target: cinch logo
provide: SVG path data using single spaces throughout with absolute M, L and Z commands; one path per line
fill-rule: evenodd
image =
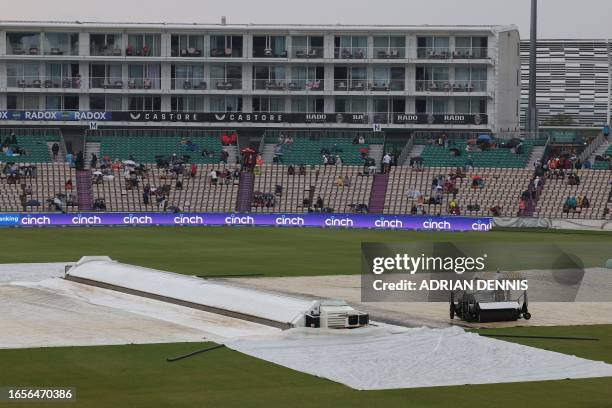
M 304 219 L 301 217 L 285 217 L 284 215 L 275 219 L 275 223 L 278 225 L 295 225 L 300 226 L 304 225 Z
M 352 227 L 353 225 L 353 220 L 350 218 L 336 218 L 333 216 L 325 219 L 324 223 L 326 226 L 341 227 Z
M 78 215 L 80 216 L 73 217 L 72 220 L 71 220 L 73 224 L 82 224 L 86 225 L 93 224 L 101 224 L 101 218 L 97 216 L 84 216 Z
M 402 221 L 397 219 L 387 220 L 383 217 L 380 218 L 375 221 L 375 225 L 376 227 L 387 228 L 401 228 L 404 226 L 403 225 Z
M 129 215 L 123 218 L 123 223 L 126 224 L 151 224 L 153 221 L 151 217 L 146 215 L 140 216 L 135 216 L 131 214 L 129 214 Z
M 434 220 L 430 218 L 423 223 L 423 228 L 427 229 L 438 230 L 450 230 L 452 229 L 451 224 L 450 222 L 443 220 L 445 221 L 434 221 Z
M 203 224 L 204 222 L 203 218 L 200 216 L 186 216 L 182 215 L 174 218 L 173 220 L 175 224 Z
M 45 216 L 28 216 L 24 218 L 21 218 L 21 224 L 28 225 L 50 225 L 51 221 L 49 217 Z
M 107 112 L 75 112 L 75 120 L 107 120 Z
M 26 120 L 57 120 L 57 116 L 58 112 L 52 111 L 29 111 L 25 112 L 24 116 Z
M 229 225 L 243 225 L 254 224 L 254 218 L 250 216 L 238 216 L 232 215 L 230 216 L 225 218 L 225 223 Z
M 482 220 L 477 220 L 477 222 L 472 224 L 472 230 L 479 231 L 489 231 L 492 227 L 492 225 L 490 221 L 487 223 L 480 221 Z

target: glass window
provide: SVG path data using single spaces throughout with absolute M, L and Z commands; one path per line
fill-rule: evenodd
M 238 112 L 242 111 L 242 97 L 233 95 L 218 95 L 210 97 L 210 112 Z
M 272 36 L 268 35 L 266 36 L 253 36 L 253 57 L 260 58 L 287 58 L 286 36 Z
M 171 56 L 192 57 L 202 57 L 204 54 L 204 36 L 200 35 L 171 35 Z
M 40 53 L 41 39 L 40 33 L 20 33 L 8 32 L 6 36 L 7 38 L 7 54 L 14 55 L 21 55 L 25 54 L 36 55 Z
M 212 35 L 210 38 L 210 57 L 228 57 L 239 58 L 243 56 L 243 37 L 239 35 Z
M 302 96 L 300 97 L 291 97 L 291 112 L 298 113 L 324 113 L 324 99 L 319 97 Z
M 78 33 L 64 33 L 46 32 L 43 37 L 43 52 L 47 55 L 78 55 Z
M 128 64 L 128 88 L 135 89 L 160 89 L 161 85 L 161 69 L 160 64 Z
M 39 63 L 7 63 L 7 87 L 41 87 L 39 71 Z
M 253 112 L 285 112 L 285 102 L 284 98 L 280 97 L 253 97 Z
M 121 95 L 96 95 L 94 94 L 90 96 L 90 110 L 105 111 L 122 111 L 122 104 Z
M 202 112 L 204 109 L 204 100 L 202 96 L 197 96 L 176 96 L 171 98 L 171 111 L 192 112 Z
M 38 110 L 40 106 L 39 105 L 39 94 L 31 93 L 22 93 L 18 94 L 7 94 L 7 110 Z
M 161 38 L 160 34 L 128 34 L 128 44 L 126 50 L 126 56 L 161 56 Z
M 334 58 L 338 58 L 347 59 L 351 58 L 362 59 L 367 57 L 367 36 L 336 36 L 334 40 Z
M 92 33 L 90 36 L 90 55 L 95 56 L 120 56 L 123 54 L 121 37 L 121 33 L 99 34 Z
M 161 111 L 161 97 L 157 96 L 128 96 L 128 106 L 129 110 L 134 111 Z
M 292 58 L 323 58 L 323 36 L 292 36 Z

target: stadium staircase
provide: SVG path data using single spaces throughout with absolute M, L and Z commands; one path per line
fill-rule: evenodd
M 59 149 L 58 155 L 57 162 L 61 163 L 65 162 L 65 154 L 64 149 L 62 149 L 60 144 L 60 151 Z M 49 141 L 47 142 L 48 152 L 50 157 L 53 158 L 53 154 L 52 147 L 56 142 L 59 146 L 59 142 Z
M 238 150 L 237 146 L 233 145 L 231 146 L 224 146 L 223 149 L 224 150 L 229 154 L 227 164 L 230 165 L 236 165 L 238 161 Z
M 524 168 L 527 169 L 533 169 L 533 163 L 537 160 L 541 159 L 544 155 L 546 148 L 546 146 L 534 146 L 530 156 L 526 163 Z
M 376 166 L 380 167 L 383 155 L 384 155 L 384 145 L 382 144 L 370 144 L 369 147 L 369 157 L 375 160 Z
M 263 147 L 262 154 L 263 161 L 267 164 L 271 164 L 273 161 L 275 154 L 274 152 L 275 148 L 275 144 L 269 143 L 265 143 Z
M 84 150 L 85 168 L 90 168 L 92 154 L 96 154 L 97 157 L 99 162 L 101 160 L 100 153 L 100 145 L 102 145 L 98 142 L 86 142 L 85 145 Z
M 235 210 L 238 212 L 249 212 L 251 209 L 251 205 L 253 197 L 254 188 L 255 182 L 255 177 L 253 172 L 245 171 L 240 172 L 239 184 L 238 193 L 236 201 Z
M 93 200 L 93 193 L 91 180 L 90 171 L 86 170 L 77 170 L 76 173 L 77 197 L 79 208 L 79 210 L 84 211 L 88 211 L 92 210 Z
M 423 151 L 425 147 L 424 145 L 414 145 L 412 149 L 409 154 L 409 158 L 412 158 L 421 156 Z
M 385 174 L 375 174 L 373 178 L 369 201 L 368 205 L 369 213 L 377 213 L 375 214 L 383 213 L 385 205 L 385 200 L 389 179 L 389 174 L 387 173 Z

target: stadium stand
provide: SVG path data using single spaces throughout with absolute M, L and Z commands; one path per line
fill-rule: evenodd
M 612 189 L 611 184 L 612 180 L 611 171 L 606 171 L 581 169 L 571 171 L 578 176 L 579 184 L 570 183 L 570 177 L 568 173 L 565 177 L 555 178 L 547 178 L 537 205 L 535 216 L 542 216 L 560 218 L 610 219 L 604 215 L 604 210 L 608 205 Z M 567 200 L 575 197 L 576 205 L 566 205 Z M 587 198 L 588 206 L 583 205 L 585 196 Z
M 221 164 L 198 164 L 194 176 L 191 175 L 191 168 L 188 164 L 181 173 L 167 168 L 159 168 L 155 165 L 147 164 L 140 170 L 135 171 L 127 177 L 121 170 L 115 170 L 109 175 L 101 175 L 99 170 L 92 169 L 94 202 L 103 203 L 106 211 L 195 211 L 200 212 L 232 211 L 238 190 L 238 182 L 233 177 L 227 178 L 224 174 L 233 172 L 235 168 Z M 211 170 L 217 171 L 218 181 L 213 184 L 211 177 Z M 148 199 L 145 205 L 144 192 L 148 191 Z
M 610 159 L 612 156 L 612 145 L 610 145 L 605 151 L 602 156 L 603 158 L 607 158 L 609 160 L 604 160 L 600 161 L 596 160 L 594 163 L 593 168 L 597 170 L 608 170 L 612 169 L 612 162 Z
M 267 131 L 264 138 L 264 142 L 271 153 L 270 157 L 266 157 L 266 163 L 273 161 L 285 164 L 292 164 L 317 165 L 324 164 L 324 156 L 328 156 L 333 161 L 338 155 L 344 165 L 362 165 L 365 158 L 372 157 L 378 164 L 382 155 L 382 147 L 384 143 L 384 137 L 372 132 L 352 132 L 332 131 L 326 132 L 310 131 L 306 132 L 302 131 L 285 132 L 281 131 Z M 292 143 L 286 142 L 289 137 Z M 359 143 L 360 138 L 363 143 Z
M 480 167 L 484 168 L 493 167 L 516 168 L 524 168 L 530 156 L 533 147 L 542 145 L 546 142 L 543 140 L 523 140 L 523 152 L 520 154 L 516 154 L 514 149 L 508 148 L 493 148 L 485 150 L 478 150 L 466 151 L 467 142 L 463 140 L 450 140 L 448 147 L 432 144 L 425 144 L 423 140 L 419 140 L 416 145 L 425 145 L 421 154 L 423 161 L 423 165 L 427 167 L 463 167 L 468 159 L 471 159 L 474 167 Z M 459 154 L 454 156 L 452 148 Z
M 478 168 L 471 171 L 466 172 L 464 177 L 455 179 L 454 186 L 457 190 L 454 201 L 459 206 L 460 214 L 468 216 L 490 216 L 492 207 L 499 206 L 499 216 L 517 216 L 521 194 L 526 191 L 533 172 L 529 170 L 514 168 Z M 450 204 L 453 199 L 453 195 L 450 184 L 446 187 L 442 187 L 440 199 L 437 203 L 429 200 L 436 197 L 436 189 L 433 184 L 435 178 L 442 177 L 445 181 L 448 175 L 456 172 L 457 167 L 435 167 L 416 170 L 406 166 L 391 168 L 390 179 L 386 197 L 384 213 L 389 214 L 404 214 L 414 212 L 413 205 L 417 210 L 417 214 L 423 213 L 433 215 L 450 215 Z M 471 187 L 475 177 L 483 181 L 483 187 Z
M 255 212 L 306 212 L 310 210 L 324 210 L 330 212 L 344 212 L 351 213 L 364 211 L 367 206 L 373 177 L 363 171 L 363 167 L 344 165 L 340 166 L 330 165 L 303 166 L 300 172 L 300 166 L 272 165 L 265 165 L 255 170 L 255 190 L 252 209 Z M 317 201 L 320 196 L 323 205 L 317 205 Z M 294 172 L 289 172 L 292 167 Z
M 224 135 L 231 135 L 236 131 L 183 131 L 158 129 L 156 130 L 103 130 L 89 132 L 86 137 L 86 144 L 99 143 L 99 157 L 107 156 L 112 159 L 127 160 L 131 158 L 138 163 L 155 163 L 160 156 L 167 157 L 175 153 L 179 157 L 188 156 L 191 163 L 210 164 L 219 162 L 223 148 L 222 139 Z M 87 154 L 86 160 L 90 159 L 91 155 Z
M 77 188 L 75 170 L 64 163 L 20 163 L 15 165 L 16 172 L 9 173 L 5 163 L 0 181 L 1 185 L 0 192 L 0 209 L 5 212 L 27 212 L 54 211 L 58 209 L 53 203 L 54 198 L 57 198 L 56 202 L 63 211 L 78 211 Z M 71 183 L 67 185 L 69 179 Z
M 85 146 L 98 143 L 98 161 L 95 168 L 77 171 L 73 164 L 52 161 L 51 144 L 64 142 L 61 132 L 45 129 L 0 129 L 1 140 L 25 148 L 27 155 L 14 157 L 2 156 L 2 173 L 0 177 L 0 210 L 6 212 L 67 211 L 217 211 L 294 212 L 320 211 L 344 213 L 374 212 L 388 214 L 410 214 L 486 216 L 530 216 L 593 219 L 610 219 L 609 209 L 612 204 L 612 171 L 607 170 L 608 161 L 596 161 L 592 169 L 551 171 L 535 181 L 533 166 L 528 163 L 530 149 L 545 142 L 524 140 L 522 154 L 516 154 L 510 147 L 471 152 L 474 166 L 465 166 L 465 154 L 457 158 L 450 155 L 449 148 L 465 149 L 466 140 L 449 140 L 450 147 L 439 144 L 416 145 L 424 161 L 411 166 L 392 166 L 388 174 L 372 174 L 381 167 L 363 159 L 362 149 L 367 149 L 367 158 L 374 150 L 379 157 L 387 150 L 400 151 L 397 145 L 393 150 L 386 143 L 385 138 L 371 132 L 332 132 L 330 137 L 319 132 L 291 133 L 269 132 L 259 141 L 260 147 L 284 145 L 283 164 L 259 159 L 252 173 L 240 170 L 240 165 L 219 163 L 221 149 L 231 147 L 238 152 L 238 146 L 231 146 L 221 137 L 233 131 L 129 130 L 88 131 Z M 571 167 L 575 152 L 561 147 L 546 154 Z M 326 149 L 330 155 L 340 154 L 343 163 L 322 165 L 322 157 Z M 576 174 L 580 183 L 569 182 L 570 174 Z M 608 151 L 600 151 L 605 159 L 612 151 L 608 146 Z M 195 146 L 187 149 L 187 141 L 191 141 Z M 204 149 L 213 154 L 201 156 Z M 427 137 L 416 142 L 425 143 Z
M 49 129 L 0 129 L 0 137 L 2 145 L 2 149 L 0 152 L 0 161 L 4 163 L 7 162 L 26 163 L 41 163 L 53 161 L 50 152 L 49 143 L 60 142 L 59 130 Z M 13 135 L 16 143 L 10 141 Z M 22 154 L 14 154 L 20 152 Z

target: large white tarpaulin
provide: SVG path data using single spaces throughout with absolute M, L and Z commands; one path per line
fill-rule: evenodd
M 515 382 L 612 376 L 612 365 L 480 336 L 455 327 L 444 329 L 414 328 L 409 329 L 392 327 L 335 330 L 292 329 L 277 335 L 231 341 L 226 344 L 231 349 L 293 369 L 341 383 L 358 390 L 369 390 Z

